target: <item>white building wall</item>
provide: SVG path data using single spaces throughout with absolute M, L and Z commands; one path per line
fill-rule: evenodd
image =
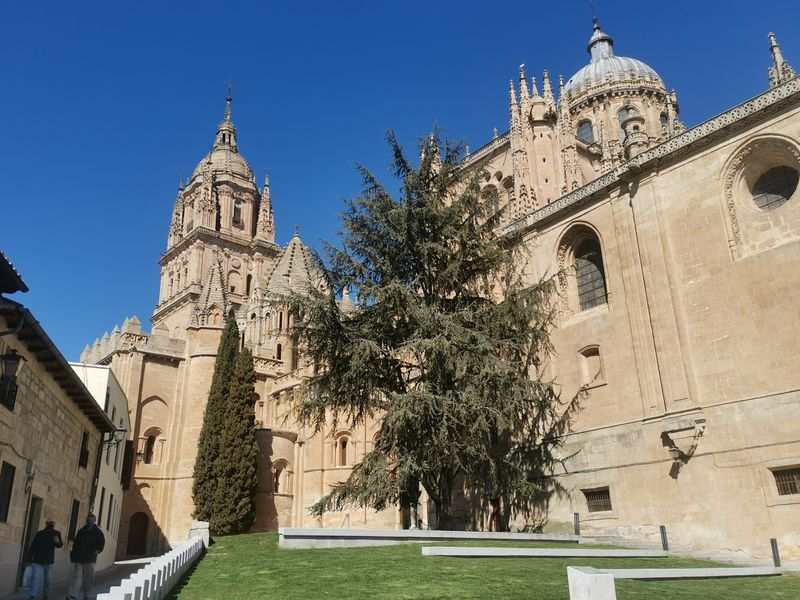
M 106 542 L 104 550 L 98 557 L 96 567 L 98 571 L 111 566 L 115 559 L 117 552 L 123 491 L 121 479 L 125 446 L 125 442 L 130 436 L 130 424 L 127 398 L 109 366 L 69 363 L 84 383 L 94 398 L 118 429 L 124 429 L 125 433 L 118 444 L 113 443 L 103 446 L 96 490 L 93 500 L 93 510 L 97 518 L 97 523 L 105 535 Z

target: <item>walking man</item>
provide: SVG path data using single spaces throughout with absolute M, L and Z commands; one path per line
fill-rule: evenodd
M 38 597 L 40 587 L 43 580 L 43 598 L 47 600 L 50 591 L 51 573 L 54 561 L 54 549 L 63 547 L 63 542 L 59 531 L 55 529 L 55 520 L 47 518 L 45 528 L 35 535 L 30 547 L 27 560 L 31 564 L 33 575 L 30 586 L 29 598 L 34 599 Z
M 80 529 L 75 537 L 69 559 L 74 563 L 73 577 L 71 581 L 67 598 L 69 600 L 90 600 L 94 579 L 94 572 L 95 564 L 98 554 L 103 550 L 105 543 L 104 535 L 96 523 L 95 514 L 89 513 L 85 526 Z

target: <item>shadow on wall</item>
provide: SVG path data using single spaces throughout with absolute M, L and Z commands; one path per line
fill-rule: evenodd
M 537 423 L 531 432 L 526 432 L 526 442 L 515 446 L 508 455 L 514 463 L 523 465 L 527 482 L 532 485 L 532 492 L 527 496 L 502 494 L 502 490 L 485 490 L 465 483 L 463 488 L 469 515 L 466 529 L 493 531 L 492 520 L 500 531 L 542 532 L 547 525 L 550 504 L 553 497 L 562 498 L 569 493 L 552 474 L 560 470 L 565 471 L 569 456 L 564 457 L 560 451 L 560 443 L 569 432 L 576 416 L 582 409 L 587 393 L 585 388 L 581 388 L 572 398 L 564 402 L 559 401 L 557 413 L 550 418 L 537 417 Z
M 256 431 L 256 439 L 259 448 L 258 457 L 257 481 L 255 501 L 256 517 L 250 532 L 277 531 L 279 526 L 278 511 L 275 500 L 274 488 L 273 455 L 273 439 L 270 430 L 261 429 Z
M 170 547 L 164 534 L 155 519 L 149 505 L 149 498 L 151 491 L 150 485 L 146 483 L 139 483 L 134 479 L 130 488 L 125 493 L 121 518 L 117 551 L 117 560 L 160 555 L 168 551 Z

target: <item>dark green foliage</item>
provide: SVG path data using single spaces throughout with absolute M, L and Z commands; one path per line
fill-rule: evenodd
M 254 501 L 257 479 L 257 464 L 258 448 L 255 438 L 255 419 L 253 403 L 255 395 L 255 376 L 252 352 L 246 347 L 240 353 L 237 359 L 223 422 L 219 460 L 219 483 L 217 491 L 217 510 L 210 518 L 210 527 L 213 532 L 222 535 L 245 532 L 255 520 L 255 508 Z
M 452 494 L 457 477 L 463 474 L 472 492 L 484 499 L 503 497 L 505 506 L 519 514 L 529 514 L 544 493 L 541 475 L 553 460 L 551 451 L 565 425 L 564 410 L 551 382 L 542 379 L 538 367 L 551 351 L 549 332 L 552 322 L 553 277 L 531 283 L 525 272 L 528 262 L 519 246 L 498 234 L 502 212 L 496 195 L 481 195 L 482 170 L 460 171 L 461 147 L 440 140 L 436 132 L 420 143 L 422 155 L 418 169 L 412 167 L 393 135 L 389 135 L 394 171 L 402 186 L 397 200 L 364 168 L 360 168 L 364 183 L 361 195 L 349 201 L 342 217 L 341 247 L 327 245 L 327 261 L 317 260 L 327 286 L 292 299 L 300 318 L 297 330 L 305 357 L 320 367 L 316 376 L 308 380 L 299 417 L 319 430 L 332 416 L 354 425 L 371 416 L 383 417 L 379 441 L 347 479 L 311 508 L 314 513 L 365 505 L 380 509 L 397 502 L 414 507 L 419 483 L 434 501 L 440 529 L 450 525 Z M 335 298 L 345 288 L 356 292 L 358 310 L 343 314 Z
M 225 412 L 235 366 L 238 347 L 239 333 L 235 318 L 229 313 L 220 341 L 212 380 L 200 435 L 198 439 L 198 451 L 194 468 L 193 497 L 195 508 L 194 515 L 197 520 L 210 521 L 215 511 L 219 473 L 218 461 L 221 445 L 221 435 Z

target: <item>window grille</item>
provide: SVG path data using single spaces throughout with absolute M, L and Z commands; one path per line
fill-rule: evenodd
M 796 495 L 800 494 L 800 468 L 792 468 L 773 471 L 773 475 L 777 486 L 778 494 L 781 495 Z
M 754 202 L 759 209 L 766 211 L 772 210 L 779 207 L 789 200 L 796 190 L 800 175 L 796 170 L 786 166 L 778 166 L 770 169 L 760 176 L 753 187 L 752 193 Z
M 601 253 L 599 245 L 596 240 L 590 239 L 581 244 L 576 253 L 576 275 L 580 310 L 584 310 L 607 303 L 607 294 Z
M 587 500 L 588 511 L 593 512 L 612 511 L 612 506 L 609 487 L 592 490 L 582 490 Z
M 3 461 L 0 471 L 0 522 L 6 522 L 8 517 L 9 510 L 13 488 L 13 484 L 15 475 L 15 467 Z

